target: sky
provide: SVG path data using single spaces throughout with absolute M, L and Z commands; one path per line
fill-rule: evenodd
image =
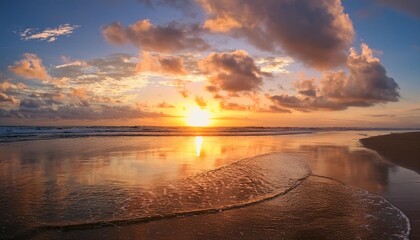
M 416 0 L 260 0 L 100 0 L 85 1 L 43 0 L 37 1 L 7 0 L 0 2 L 0 125 L 131 125 L 178 126 L 192 125 L 191 118 L 208 118 L 210 126 L 336 127 L 420 127 L 420 2 Z

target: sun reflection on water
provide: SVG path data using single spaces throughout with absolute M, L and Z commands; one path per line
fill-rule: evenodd
M 196 136 L 195 139 L 196 156 L 196 157 L 200 157 L 201 153 L 201 150 L 203 141 L 203 137 L 201 136 Z

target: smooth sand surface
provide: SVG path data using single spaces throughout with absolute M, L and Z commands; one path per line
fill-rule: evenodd
M 376 151 L 390 161 L 396 164 L 401 166 L 415 171 L 420 174 L 420 132 L 411 132 L 409 133 L 396 133 L 385 135 L 366 138 L 360 140 L 362 144 L 366 147 Z

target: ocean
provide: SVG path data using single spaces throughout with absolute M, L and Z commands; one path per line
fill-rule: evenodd
M 358 130 L 375 131 L 402 131 L 417 130 L 408 128 L 407 129 L 379 128 L 340 128 L 336 127 L 326 128 L 283 127 L 194 127 L 164 127 L 142 126 L 134 126 L 130 127 L 122 126 L 90 126 L 82 127 L 78 126 L 58 127 L 45 127 L 41 126 L 29 127 L 18 127 L 8 126 L 4 127 L 0 126 L 0 142 L 7 142 L 31 140 L 36 140 L 62 138 L 89 137 L 98 136 L 106 137 L 115 136 L 256 136 L 279 135 L 285 135 L 335 131 L 354 131 Z
M 311 128 L 265 128 L 261 127 L 229 128 L 147 127 L 0 127 L 0 238 L 5 239 L 371 239 L 408 239 L 411 229 L 409 217 L 405 210 L 418 211 L 420 177 L 417 173 L 391 164 L 372 151 L 362 147 L 357 139 L 407 129 Z

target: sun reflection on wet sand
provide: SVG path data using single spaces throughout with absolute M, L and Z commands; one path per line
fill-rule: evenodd
M 196 136 L 195 139 L 195 145 L 196 153 L 196 157 L 200 157 L 201 153 L 201 150 L 203 142 L 203 137 L 201 136 Z

